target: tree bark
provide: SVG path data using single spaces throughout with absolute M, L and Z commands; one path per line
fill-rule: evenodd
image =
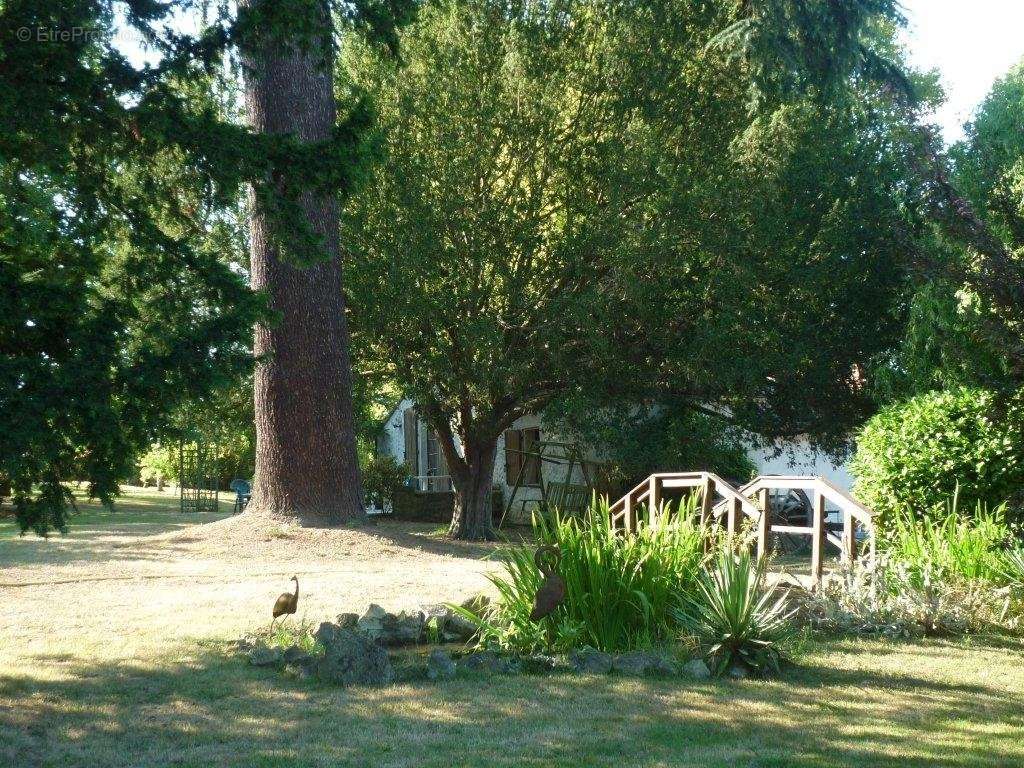
M 343 294 L 339 236 L 339 205 L 335 194 L 304 192 L 300 197 L 300 206 L 312 230 L 322 238 L 325 260 L 305 268 L 292 264 L 278 252 L 274 220 L 254 196 L 250 223 L 252 287 L 266 293 L 279 321 L 255 327 L 254 350 L 258 360 L 255 376 L 256 459 L 252 507 L 257 511 L 334 523 L 355 519 L 365 520 L 356 450 L 348 336 Z M 267 134 L 291 134 L 302 142 L 319 142 L 329 139 L 337 118 L 332 83 L 333 46 L 331 17 L 327 1 L 315 0 L 301 6 L 311 18 L 295 20 L 294 29 L 318 30 L 315 38 L 300 45 L 286 32 L 258 30 L 241 52 L 245 68 L 245 99 L 249 119 L 255 131 Z M 261 0 L 246 0 L 241 7 L 253 7 Z
M 455 503 L 450 533 L 454 538 L 466 540 L 493 540 L 497 538 L 493 522 L 492 493 L 497 438 L 493 439 L 470 442 L 464 447 L 465 458 L 454 466 L 449 462 L 455 494 Z

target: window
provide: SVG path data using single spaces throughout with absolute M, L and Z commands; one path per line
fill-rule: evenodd
M 540 458 L 537 452 L 540 447 L 540 428 L 534 428 L 505 430 L 505 461 L 506 481 L 509 486 L 513 486 L 518 482 L 521 486 L 536 487 L 541 486 L 541 467 Z

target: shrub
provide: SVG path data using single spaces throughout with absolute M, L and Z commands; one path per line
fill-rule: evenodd
M 695 500 L 681 505 L 674 515 L 667 507 L 652 525 L 643 527 L 635 536 L 619 536 L 611 528 L 607 502 L 596 502 L 583 519 L 553 515 L 549 519 L 533 518 L 539 543 L 557 547 L 562 557 L 558 570 L 566 584 L 566 599 L 554 613 L 537 623 L 528 618 L 542 577 L 533 560 L 533 550 L 522 546 L 506 552 L 508 575 L 491 577 L 500 599 L 479 614 L 463 608 L 458 610 L 480 628 L 480 645 L 522 652 L 546 650 L 564 651 L 585 645 L 609 652 L 652 646 L 672 639 L 679 632 L 674 610 L 683 594 L 693 589 L 705 557 L 705 536 L 696 521 Z
M 922 635 L 958 635 L 973 632 L 1017 630 L 1021 625 L 1021 608 L 1008 587 L 998 587 L 986 581 L 968 579 L 957 574 L 941 573 L 932 561 L 913 567 L 883 554 L 872 569 L 863 561 L 829 576 L 817 593 L 806 595 L 801 606 L 802 613 L 813 627 L 830 632 L 906 637 Z
M 720 552 L 711 569 L 702 574 L 692 595 L 685 599 L 678 616 L 681 625 L 698 639 L 715 672 L 720 674 L 737 662 L 759 672 L 778 671 L 781 662 L 789 653 L 795 630 L 791 622 L 794 611 L 787 607 L 787 597 L 777 588 L 766 583 L 767 568 L 766 561 L 758 561 L 746 550 L 736 554 L 726 549 Z
M 1019 393 L 1008 403 L 997 406 L 995 396 L 987 390 L 960 388 L 955 390 L 927 393 L 882 410 L 865 425 L 857 438 L 857 451 L 851 467 L 856 478 L 855 494 L 878 514 L 885 527 L 898 511 L 911 509 L 925 515 L 943 514 L 945 501 L 958 491 L 965 508 L 974 508 L 977 503 L 992 506 L 1011 499 L 1011 510 L 1016 517 L 1024 480 L 1024 404 Z
M 401 465 L 390 455 L 373 456 L 366 460 L 361 470 L 362 481 L 365 500 L 368 506 L 376 506 L 382 509 L 393 502 L 396 491 L 402 487 L 408 473 L 405 467 Z
M 1024 590 L 1024 547 L 1018 547 L 1014 549 L 1006 551 L 1000 558 L 999 569 L 1002 577 L 1009 586 L 1017 590 Z

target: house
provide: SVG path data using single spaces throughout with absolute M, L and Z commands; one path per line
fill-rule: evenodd
M 563 493 L 570 489 L 592 485 L 601 463 L 596 455 L 581 455 L 575 447 L 544 428 L 540 415 L 532 414 L 519 418 L 498 439 L 493 481 L 502 512 L 507 507 L 511 521 L 526 522 L 532 510 L 555 488 Z M 405 504 L 415 504 L 419 507 L 411 516 L 443 520 L 450 518 L 452 494 L 451 480 L 436 435 L 418 415 L 413 400 L 404 397 L 382 423 L 375 445 L 377 454 L 390 456 L 407 467 L 409 474 Z M 852 477 L 844 465 L 838 467 L 803 441 L 785 445 L 781 455 L 777 456 L 770 449 L 751 447 L 747 453 L 760 474 L 803 474 L 824 476 L 847 491 L 852 485 Z

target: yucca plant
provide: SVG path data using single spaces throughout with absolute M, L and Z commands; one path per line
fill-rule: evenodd
M 999 567 L 1002 576 L 1006 583 L 1013 588 L 1018 589 L 1024 589 L 1024 547 L 1017 547 L 1002 554 Z
M 781 661 L 788 655 L 790 642 L 796 635 L 791 620 L 796 610 L 788 608 L 786 597 L 779 589 L 767 583 L 767 569 L 765 561 L 758 561 L 745 549 L 737 553 L 723 547 L 709 569 L 698 579 L 696 590 L 682 601 L 677 617 L 685 631 L 696 637 L 716 674 L 721 674 L 738 662 L 757 672 L 778 671 Z
M 520 651 L 563 650 L 586 645 L 605 651 L 619 651 L 655 645 L 672 638 L 678 631 L 673 608 L 687 591 L 693 589 L 706 556 L 706 534 L 696 522 L 696 498 L 674 509 L 666 507 L 636 534 L 625 536 L 612 530 L 607 502 L 597 501 L 583 518 L 563 517 L 557 513 L 533 519 L 538 543 L 557 547 L 561 555 L 558 570 L 566 585 L 566 599 L 553 614 L 537 623 L 528 619 L 541 577 L 533 561 L 533 548 L 519 547 L 507 552 L 507 575 L 491 577 L 500 597 L 486 612 L 459 611 L 478 626 L 481 644 Z

